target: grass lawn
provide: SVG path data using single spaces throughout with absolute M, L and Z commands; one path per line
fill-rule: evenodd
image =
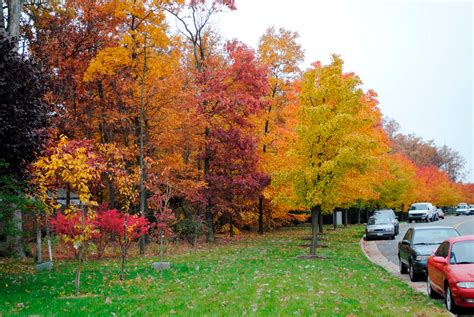
M 310 235 L 309 227 L 283 230 L 260 237 L 252 236 L 215 248 L 168 256 L 173 264 L 171 271 L 155 272 L 150 265 L 152 258 L 132 259 L 128 262 L 127 281 L 118 282 L 119 260 L 105 260 L 89 262 L 84 265 L 82 277 L 82 294 L 77 296 L 74 292 L 74 264 L 70 262 L 57 262 L 53 272 L 7 273 L 13 264 L 0 263 L 0 317 L 12 314 L 31 315 L 183 315 L 189 316 L 216 315 L 232 316 L 243 315 L 394 316 L 430 316 L 447 315 L 442 306 L 415 292 L 403 283 L 366 259 L 359 247 L 359 239 L 364 229 L 361 225 L 326 233 L 328 248 L 319 248 L 318 253 L 328 258 L 315 260 L 299 259 L 295 257 L 308 251 L 300 245 L 310 242 L 302 239 Z

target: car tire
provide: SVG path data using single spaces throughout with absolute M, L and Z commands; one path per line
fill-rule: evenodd
M 395 234 L 391 236 L 390 239 L 393 240 L 395 239 Z
M 455 314 L 458 312 L 458 308 L 453 299 L 450 287 L 448 286 L 450 285 L 446 285 L 445 292 L 445 296 L 444 300 L 446 309 L 452 313 Z
M 418 274 L 416 274 L 414 270 L 414 266 L 412 262 L 410 260 L 409 265 L 408 271 L 409 275 L 411 281 L 414 282 L 418 280 Z
M 407 268 L 403 263 L 400 258 L 401 257 L 398 257 L 399 263 L 399 268 L 400 274 L 407 274 Z
M 431 281 L 429 277 L 429 275 L 427 275 L 426 283 L 428 296 L 433 299 L 436 299 L 440 297 L 438 293 L 434 290 L 433 289 L 431 285 Z

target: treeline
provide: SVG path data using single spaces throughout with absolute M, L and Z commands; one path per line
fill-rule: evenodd
M 474 186 L 457 183 L 462 173 L 462 158 L 449 148 L 437 149 L 438 160 L 419 161 L 434 145 L 384 129 L 375 91 L 362 91 L 360 77 L 344 71 L 342 59 L 335 54 L 328 66 L 317 62 L 304 72 L 298 67 L 305 57 L 296 32 L 271 27 L 261 37 L 257 51 L 236 40 L 224 42 L 209 21 L 220 11 L 236 9 L 233 1 L 135 1 L 55 0 L 46 2 L 28 2 L 23 5 L 21 32 L 12 34 L 10 24 L 20 20 L 9 16 L 20 14 L 10 6 L 17 1 L 8 1 L 8 27 L 2 22 L 0 29 L 3 68 L 1 121 L 3 181 L 12 185 L 3 191 L 2 210 L 4 249 L 21 256 L 21 212 L 31 211 L 36 219 L 37 231 L 49 228 L 49 219 L 59 213 L 80 227 L 69 239 L 79 252 L 94 235 L 91 225 L 101 210 L 119 210 L 125 223 L 128 215 L 137 215 L 161 228 L 169 228 L 194 237 L 205 231 L 207 241 L 214 241 L 216 231 L 233 234 L 239 230 L 257 230 L 261 232 L 300 219 L 294 210 L 312 211 L 313 224 L 323 213 L 332 213 L 335 208 L 365 208 L 388 207 L 403 211 L 414 201 L 431 201 L 441 207 L 474 200 Z M 65 194 L 63 208 L 57 203 L 62 190 Z M 147 239 L 142 235 L 140 246 L 143 255 Z M 172 32 L 168 24 L 177 23 L 179 32 Z M 26 85 L 13 91 L 12 82 Z

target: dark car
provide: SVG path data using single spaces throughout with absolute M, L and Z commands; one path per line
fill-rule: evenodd
M 399 223 L 398 218 L 395 213 L 392 209 L 381 209 L 379 210 L 375 210 L 372 215 L 372 217 L 382 216 L 384 217 L 388 217 L 390 218 L 393 225 L 394 225 L 395 231 L 395 236 L 399 234 Z
M 421 276 L 425 276 L 426 272 L 426 263 L 427 259 L 438 246 L 444 241 L 450 238 L 460 236 L 459 232 L 454 228 L 447 226 L 432 226 L 430 227 L 419 227 L 409 228 L 402 240 L 398 245 L 398 252 L 400 273 L 405 274 L 408 272 L 412 281 L 418 280 Z

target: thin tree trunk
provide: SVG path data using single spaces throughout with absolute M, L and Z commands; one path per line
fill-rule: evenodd
M 41 225 L 41 221 L 39 213 L 36 217 L 36 259 L 37 263 L 42 263 L 43 259 L 42 258 L 42 242 Z
M 23 258 L 26 256 L 24 251 L 23 240 L 22 235 L 23 237 L 22 218 L 22 212 L 17 207 L 13 205 L 14 210 L 12 214 L 12 222 L 14 230 L 13 234 L 7 238 L 7 243 L 11 250 L 14 257 Z
M 265 197 L 261 196 L 259 198 L 259 213 L 258 226 L 258 230 L 259 234 L 263 235 L 264 233 L 264 224 L 263 220 L 264 204 L 264 198 Z
M 21 12 L 22 8 L 23 0 L 9 0 L 7 1 L 8 9 L 8 23 L 7 30 L 8 34 L 18 40 L 19 37 L 20 25 Z M 3 7 L 2 5 L 2 9 L 3 11 Z
M 358 209 L 358 213 L 357 224 L 360 224 L 361 222 L 361 211 L 359 207 Z
M 81 272 L 82 258 L 84 247 L 84 243 L 86 242 L 81 242 L 81 243 L 78 250 L 77 262 L 76 275 L 75 281 L 76 293 L 79 293 L 80 289 L 80 278 Z M 82 232 L 84 232 L 85 228 L 85 215 L 86 211 L 84 209 L 81 213 L 81 220 Z
M 49 261 L 52 262 L 53 262 L 53 256 L 51 238 L 50 233 L 49 220 L 47 216 L 46 217 L 45 226 L 46 230 L 46 234 L 48 251 Z
M 231 214 L 229 217 L 229 222 L 230 230 L 229 228 L 230 237 L 234 237 L 234 227 L 233 218 Z
M 205 212 L 205 218 L 207 227 L 207 231 L 206 242 L 214 242 L 215 240 L 214 232 L 213 227 L 213 218 L 211 200 L 209 197 Z M 208 181 L 208 176 L 210 172 L 210 151 L 208 143 L 210 136 L 210 128 L 206 126 L 205 131 L 205 139 L 206 143 L 205 147 L 204 164 L 204 175 L 205 181 Z
M 318 213 L 318 217 L 319 233 L 321 233 L 322 235 L 323 231 L 323 216 L 322 212 L 320 212 Z
M 125 264 L 126 254 L 127 234 L 127 215 L 124 216 L 123 229 L 123 240 L 121 246 L 121 269 L 120 280 L 124 280 L 125 274 Z
M 320 206 L 319 205 L 317 206 L 312 208 L 311 211 L 312 222 L 311 223 L 312 233 L 310 249 L 310 255 L 314 256 L 315 254 L 316 256 L 317 239 L 318 235 L 318 218 L 320 210 Z
M 164 258 L 164 234 L 162 229 L 160 232 L 160 261 L 163 262 Z
M 146 192 L 145 189 L 145 171 L 144 150 L 145 118 L 145 78 L 147 70 L 147 50 L 146 37 L 145 35 L 144 52 L 144 61 L 143 70 L 141 78 L 141 93 L 140 102 L 141 106 L 140 111 L 140 129 L 139 152 L 140 176 L 140 216 L 145 217 Z M 140 255 L 143 256 L 145 255 L 145 235 L 140 236 Z

